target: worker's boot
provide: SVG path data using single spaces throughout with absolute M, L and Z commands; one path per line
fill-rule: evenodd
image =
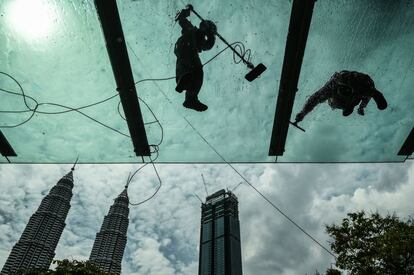
M 184 107 L 195 110 L 201 112 L 206 111 L 208 108 L 209 107 L 198 100 L 199 99 L 193 100 L 188 100 L 186 99 L 183 104 Z
M 185 101 L 183 102 L 183 106 L 186 108 L 192 109 L 201 112 L 206 111 L 208 108 L 208 106 L 199 101 L 197 96 L 193 95 L 194 94 L 190 91 L 187 91 Z

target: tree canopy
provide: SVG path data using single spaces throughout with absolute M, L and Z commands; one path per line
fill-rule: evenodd
M 53 260 L 53 263 L 57 265 L 55 270 L 41 270 L 37 269 L 23 270 L 19 270 L 18 274 L 25 275 L 31 275 L 35 274 L 40 275 L 65 275 L 69 274 L 78 275 L 110 275 L 107 273 L 103 272 L 96 266 L 92 263 L 88 261 L 84 261 L 70 260 L 64 259 L 66 260 Z
M 353 213 L 348 213 L 340 225 L 330 225 L 326 226 L 327 233 L 332 237 L 331 248 L 338 256 L 336 262 L 336 266 L 342 269 L 350 271 L 351 274 L 366 275 L 407 275 L 414 274 L 414 220 L 411 218 L 406 221 L 403 221 L 395 215 L 388 215 L 384 217 L 377 213 L 368 215 L 363 211 Z
M 326 272 L 325 275 L 340 275 L 342 274 L 341 271 L 338 270 L 333 268 L 329 268 Z

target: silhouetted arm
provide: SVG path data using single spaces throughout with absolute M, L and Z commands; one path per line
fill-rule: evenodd
M 193 28 L 193 26 L 189 20 L 186 18 L 190 16 L 190 11 L 192 11 L 188 8 L 184 9 L 182 9 L 182 10 L 178 12 L 175 18 L 175 21 L 178 21 L 180 26 L 181 26 L 183 31 L 189 30 Z
M 301 112 L 300 112 L 296 115 L 295 122 L 299 122 L 302 121 L 305 116 L 310 112 L 319 104 L 324 102 L 329 98 L 332 96 L 332 91 L 330 87 L 331 81 L 331 80 L 320 89 L 308 98 Z
M 194 26 L 191 23 L 187 18 L 179 18 L 179 20 L 178 21 L 180 26 L 182 27 L 183 31 L 189 30 L 193 29 Z

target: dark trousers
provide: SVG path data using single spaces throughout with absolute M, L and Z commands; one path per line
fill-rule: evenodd
M 203 72 L 202 68 L 197 68 L 190 72 L 186 73 L 180 77 L 177 77 L 176 82 L 177 80 L 177 90 L 182 91 L 186 90 L 186 101 L 198 100 L 198 95 L 201 89 L 203 82 Z

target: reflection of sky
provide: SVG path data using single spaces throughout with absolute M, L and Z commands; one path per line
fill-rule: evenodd
M 380 113 L 372 102 L 368 105 L 365 117 L 360 117 L 355 113 L 346 119 L 338 111 L 331 111 L 327 104 L 321 105 L 302 122 L 306 133 L 290 128 L 285 155 L 278 161 L 370 161 L 401 160 L 396 155 L 413 124 L 413 95 L 409 88 L 413 86 L 414 6 L 412 1 L 342 1 L 317 1 L 300 79 L 293 117 L 302 106 L 306 98 L 326 81 L 333 72 L 344 69 L 361 71 L 370 74 L 389 102 L 389 109 Z M 242 65 L 233 64 L 231 51 L 227 51 L 205 67 L 205 77 L 200 99 L 210 107 L 204 114 L 186 110 L 182 107 L 183 95 L 175 93 L 175 81 L 148 82 L 137 85 L 137 92 L 153 109 L 164 127 L 164 141 L 160 148 L 160 161 L 221 161 L 187 124 L 181 116 L 186 116 L 202 134 L 230 161 L 274 161 L 267 156 L 290 13 L 290 1 L 270 1 L 266 4 L 258 5 L 252 1 L 193 1 L 193 5 L 199 13 L 217 24 L 219 32 L 230 42 L 241 41 L 252 50 L 252 60 L 254 64 L 262 62 L 269 68 L 260 78 L 251 83 L 244 80 L 247 69 Z M 50 6 L 57 26 L 54 31 L 31 40 L 25 39 L 7 24 L 3 24 L 7 16 L 0 17 L 0 60 L 3 70 L 13 75 L 21 82 L 27 93 L 42 102 L 54 102 L 75 107 L 95 102 L 115 94 L 115 84 L 98 19 L 92 1 L 69 2 L 39 1 Z M 56 115 L 37 115 L 28 123 L 16 129 L 4 129 L 5 134 L 19 155 L 16 161 L 27 162 L 70 162 L 80 153 L 82 162 L 126 162 L 135 160 L 130 140 L 98 125 L 77 113 Z M 185 5 L 180 1 L 118 1 L 119 8 L 135 80 L 173 76 L 175 69 L 174 43 L 180 34 L 180 27 L 172 21 L 177 11 Z M 115 99 L 84 111 L 89 115 L 127 134 L 127 126 L 117 113 Z M 0 109 L 23 109 L 22 99 L 1 94 Z M 0 124 L 13 124 L 23 121 L 27 114 L 1 114 Z M 146 126 L 149 143 L 157 143 L 160 137 L 160 130 L 154 123 Z M 205 62 L 225 46 L 218 40 L 213 50 L 200 55 Z M 9 89 L 18 90 L 15 84 L 1 75 L 0 85 Z M 6 0 L 0 6 L 0 13 L 5 15 L 12 0 Z M 144 120 L 149 123 L 153 118 L 146 108 L 142 106 Z M 57 107 L 42 106 L 41 111 L 61 111 Z M 198 25 L 198 19 L 191 15 L 190 20 Z
M 412 198 L 414 194 L 414 164 L 410 161 L 404 164 L 340 164 L 264 165 L 235 165 L 238 170 L 273 202 L 323 244 L 328 245 L 328 237 L 324 231 L 324 224 L 338 223 L 348 212 L 357 210 L 378 211 L 382 214 L 395 213 L 403 219 L 414 213 Z M 122 264 L 123 274 L 164 275 L 197 275 L 200 219 L 200 203 L 193 193 L 205 199 L 205 193 L 200 174 L 204 174 L 209 194 L 223 188 L 233 188 L 241 180 L 227 165 L 156 165 L 164 184 L 154 199 L 138 207 L 130 207 L 127 245 Z M 276 274 L 286 275 L 313 274 L 315 270 L 324 271 L 334 260 L 278 213 L 247 185 L 243 184 L 234 191 L 239 200 L 243 269 L 244 273 L 261 275 Z M 113 200 L 122 190 L 129 172 L 133 170 L 134 165 L 79 165 L 74 173 L 74 193 L 63 233 L 56 250 L 56 258 L 88 259 L 95 236 Z M 7 258 L 12 247 L 20 236 L 29 218 L 38 207 L 42 198 L 61 177 L 69 171 L 70 165 L 0 165 L 0 183 L 2 190 L 0 197 L 0 269 Z M 137 202 L 149 196 L 158 184 L 154 171 L 149 165 L 137 174 L 130 186 L 129 193 L 131 202 Z
M 327 104 L 322 105 L 307 117 L 303 124 L 308 130 L 307 135 L 298 135 L 291 131 L 288 138 L 286 158 L 309 160 L 314 159 L 343 161 L 341 160 L 357 159 L 362 161 L 399 159 L 395 156 L 414 124 L 414 97 L 410 90 L 414 83 L 413 72 L 414 66 L 412 49 L 414 45 L 414 7 L 412 1 L 349 1 L 344 5 L 345 1 L 317 2 L 312 24 L 299 85 L 299 91 L 294 110 L 295 114 L 301 108 L 305 98 L 328 80 L 332 73 L 343 69 L 361 71 L 369 74 L 375 82 L 377 89 L 383 92 L 389 103 L 389 108 L 382 112 L 377 110 L 375 104 L 372 100 L 366 109 L 365 117 L 361 117 L 354 112 L 349 118 L 343 118 L 340 111 L 332 111 Z M 308 142 L 313 145 L 307 147 Z
M 20 36 L 19 38 L 23 40 L 27 40 L 28 42 L 33 43 L 37 40 L 46 40 L 47 36 L 52 36 L 53 34 L 59 26 L 57 22 L 58 14 L 56 11 L 56 5 L 50 2 L 48 3 L 42 0 L 33 0 L 29 1 L 21 0 L 15 0 L 13 1 L 6 1 L 3 7 L 5 12 L 4 12 L 6 24 L 8 29 L 11 29 L 15 34 Z

